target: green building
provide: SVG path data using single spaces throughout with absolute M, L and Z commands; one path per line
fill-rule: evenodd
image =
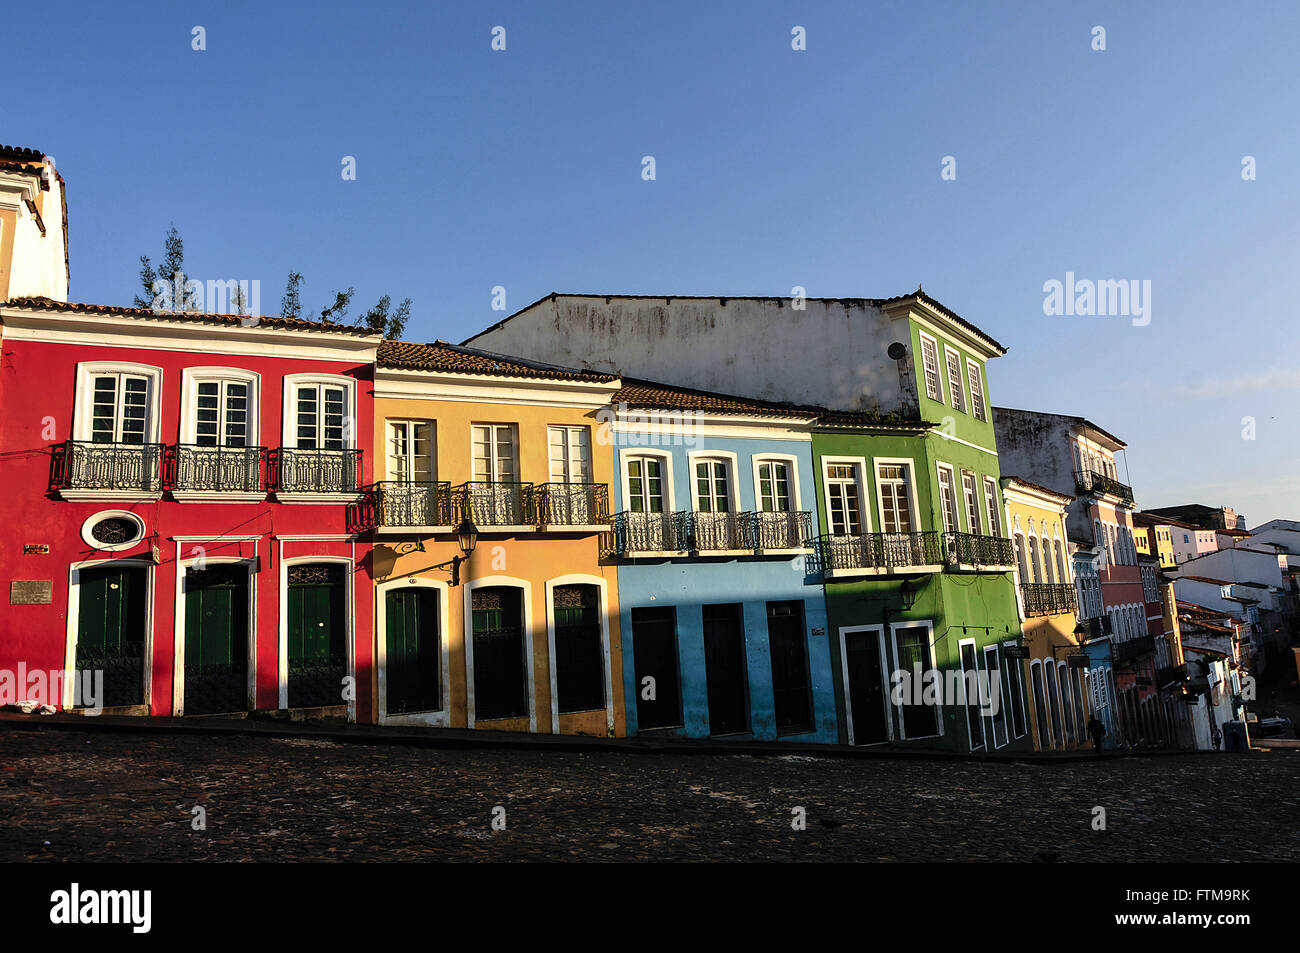
M 911 309 L 907 317 L 916 406 L 891 415 L 848 413 L 824 417 L 813 438 L 814 467 L 821 484 L 816 561 L 824 582 L 833 666 L 838 674 L 837 703 L 842 713 L 841 741 L 855 746 L 894 742 L 959 751 L 1033 750 L 1024 719 L 1024 697 L 1018 665 L 1007 665 L 1006 647 L 1018 644 L 1020 635 L 1012 544 L 1007 534 L 984 362 L 1005 352 L 998 344 L 933 307 Z

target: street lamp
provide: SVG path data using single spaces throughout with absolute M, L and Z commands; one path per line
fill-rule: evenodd
M 479 530 L 467 515 L 459 525 L 456 531 L 459 545 L 463 555 L 453 557 L 449 562 L 451 570 L 451 587 L 459 586 L 459 568 L 461 563 L 468 560 L 476 546 L 479 534 Z

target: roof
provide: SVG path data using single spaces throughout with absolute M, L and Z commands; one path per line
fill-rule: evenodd
M 724 304 L 728 301 L 769 301 L 785 304 L 794 299 L 775 296 L 671 295 L 573 293 L 552 292 L 533 302 L 499 322 L 467 338 L 462 344 L 468 344 L 476 338 L 498 328 L 544 301 L 560 298 L 601 298 L 608 300 L 690 300 L 695 301 L 716 300 Z M 864 298 L 844 297 L 804 298 L 805 301 L 830 302 L 848 305 L 867 305 L 875 307 L 882 307 L 913 299 L 920 301 L 951 320 L 1004 355 L 1008 349 L 974 325 L 928 295 L 919 286 L 915 292 L 884 298 Z
M 631 407 L 707 413 L 722 415 L 751 416 L 805 420 L 820 426 L 840 428 L 925 431 L 936 425 L 918 418 L 862 412 L 831 411 L 821 407 L 783 402 L 776 402 L 719 393 L 625 377 L 622 387 L 612 399 Z
M 510 377 L 609 383 L 617 381 L 617 377 L 610 374 L 559 367 L 511 358 L 452 344 L 439 340 L 429 344 L 399 341 L 383 341 L 378 350 L 378 365 L 383 368 Z
M 1013 481 L 1036 491 L 1041 492 L 1068 502 L 1075 500 L 1074 496 L 1060 492 L 1029 480 L 1023 477 L 1012 474 L 1002 474 L 1002 480 L 1005 482 Z
M 1043 417 L 1052 417 L 1073 422 L 1075 425 L 1089 428 L 1116 444 L 1119 449 L 1127 448 L 1127 444 L 1118 437 L 1086 418 L 1078 415 L 1065 414 L 1036 410 L 994 406 L 993 410 L 994 414 L 1018 414 Z
M 275 329 L 311 331 L 358 336 L 377 336 L 368 328 L 275 316 L 256 316 L 183 311 L 158 311 L 142 308 L 55 301 L 47 297 L 19 297 L 0 303 L 1 307 L 16 308 L 104 317 L 126 317 L 146 320 L 179 321 L 201 324 L 243 325 L 255 316 L 259 327 Z

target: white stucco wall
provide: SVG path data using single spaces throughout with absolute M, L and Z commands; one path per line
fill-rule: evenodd
M 571 367 L 583 367 L 721 393 L 849 410 L 917 412 L 907 318 L 890 319 L 881 308 L 865 300 L 806 300 L 806 310 L 795 310 L 789 298 L 607 298 L 599 296 L 559 296 L 545 299 L 466 343 L 471 347 Z M 908 357 L 897 362 L 885 353 L 893 341 L 908 345 Z M 829 374 L 829 367 L 843 365 L 844 355 L 853 355 L 852 375 Z
M 49 191 L 44 196 L 42 219 L 46 229 L 44 236 L 24 200 L 29 195 L 33 175 L 0 174 L 0 204 L 17 212 L 12 255 L 8 297 L 43 296 L 62 301 L 68 298 L 67 264 L 65 256 L 62 210 L 62 186 L 56 177 L 51 179 Z

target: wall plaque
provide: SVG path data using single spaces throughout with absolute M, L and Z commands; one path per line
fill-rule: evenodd
M 49 554 L 50 550 L 49 544 L 23 544 L 23 555 L 44 554 Z
M 29 605 L 52 604 L 52 580 L 11 580 L 10 605 Z

